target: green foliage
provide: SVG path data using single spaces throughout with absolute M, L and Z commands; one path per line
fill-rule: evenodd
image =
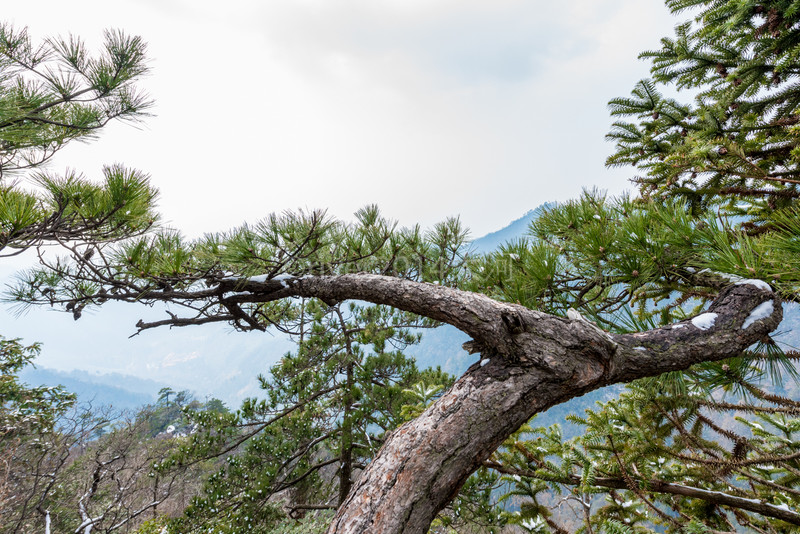
M 797 238 L 800 226 L 796 136 L 800 95 L 797 83 L 798 15 L 797 2 L 676 0 L 666 2 L 673 11 L 691 10 L 696 20 L 677 26 L 675 38 L 662 39 L 662 48 L 641 55 L 652 62 L 652 79 L 637 83 L 630 97 L 611 100 L 610 110 L 616 121 L 608 137 L 617 143 L 608 165 L 632 165 L 642 173 L 635 179 L 641 196 L 610 199 L 596 192 L 587 192 L 579 199 L 547 210 L 532 224 L 526 241 L 511 244 L 478 262 L 472 286 L 500 299 L 563 314 L 571 307 L 609 331 L 632 332 L 668 325 L 700 312 L 727 285 L 747 279 L 765 280 L 786 300 L 799 301 Z M 505 497 L 524 501 L 513 522 L 534 521 L 539 528 L 558 532 L 564 516 L 555 517 L 546 497 L 554 492 L 566 495 L 583 521 L 569 527 L 600 532 L 701 532 L 737 531 L 788 532 L 793 528 L 770 515 L 702 498 L 671 493 L 667 484 L 703 489 L 798 510 L 795 457 L 797 400 L 776 393 L 796 378 L 798 353 L 768 337 L 738 357 L 631 384 L 625 395 L 571 420 L 583 428 L 583 435 L 563 443 L 557 429 L 538 429 L 505 445 L 497 454 L 498 468 L 515 484 Z M 692 104 L 663 96 L 667 85 L 691 92 Z
M 480 468 L 468 478 L 453 501 L 435 518 L 429 530 L 429 534 L 451 534 L 455 533 L 496 534 L 503 532 L 507 523 L 507 519 L 502 509 L 496 506 L 496 492 L 501 489 L 502 482 L 501 478 L 497 473 L 485 468 Z
M 168 518 L 162 516 L 157 518 L 156 518 L 145 521 L 135 532 L 138 534 L 164 534 L 164 529 L 168 527 Z
M 98 130 L 113 119 L 138 120 L 151 103 L 146 96 L 137 91 L 134 82 L 147 72 L 144 43 L 140 37 L 133 37 L 116 30 L 106 31 L 102 54 L 92 57 L 80 39 L 72 36 L 68 39 L 49 39 L 37 46 L 33 43 L 26 29 L 18 30 L 4 23 L 0 25 L 0 178 L 7 173 L 39 166 L 71 140 L 88 139 L 96 135 Z
M 775 228 L 766 234 L 750 235 L 740 227 L 739 218 L 722 212 L 695 217 L 686 202 L 667 199 L 659 201 L 625 197 L 610 199 L 596 192 L 585 192 L 580 198 L 546 210 L 532 223 L 529 236 L 523 241 L 508 244 L 496 252 L 474 261 L 471 287 L 499 299 L 562 315 L 571 306 L 611 330 L 632 331 L 681 320 L 699 311 L 727 284 L 745 279 L 765 279 L 785 298 L 794 300 L 800 288 L 796 265 L 797 237 L 800 226 L 797 208 L 775 212 Z
M 159 398 L 155 404 L 144 406 L 136 415 L 136 420 L 142 424 L 143 433 L 148 437 L 154 437 L 165 433 L 175 437 L 186 436 L 195 430 L 190 414 L 197 413 L 208 414 L 209 417 L 223 416 L 230 413 L 228 409 L 223 402 L 215 398 L 211 398 L 204 402 L 193 399 L 192 393 L 186 390 L 176 392 L 170 388 L 162 388 L 159 392 Z
M 558 427 L 526 429 L 511 438 L 496 456 L 506 480 L 514 486 L 503 496 L 503 500 L 523 497 L 520 512 L 511 515 L 511 522 L 520 523 L 527 520 L 552 521 L 552 511 L 538 501 L 550 493 L 564 494 L 580 508 L 589 507 L 584 528 L 615 529 L 622 525 L 640 532 L 651 532 L 654 525 L 669 532 L 702 532 L 704 528 L 727 531 L 737 526 L 776 532 L 788 532 L 780 521 L 739 508 L 733 516 L 712 501 L 681 496 L 664 487 L 668 484 L 707 490 L 795 510 L 800 506 L 796 495 L 798 436 L 797 403 L 787 399 L 774 399 L 770 406 L 758 405 L 734 400 L 715 401 L 703 393 L 662 396 L 639 384 L 634 384 L 617 400 L 598 405 L 598 410 L 587 410 L 585 417 L 572 417 L 571 421 L 584 427 L 583 435 L 563 443 Z M 741 414 L 733 420 L 726 420 L 730 413 Z
M 645 197 L 685 199 L 695 214 L 716 204 L 737 215 L 747 215 L 749 230 L 769 228 L 772 212 L 792 206 L 798 197 L 797 138 L 797 109 L 800 104 L 800 92 L 796 83 L 796 69 L 800 47 L 799 14 L 795 3 L 787 0 L 771 2 L 674 0 L 666 3 L 675 12 L 692 9 L 696 20 L 677 25 L 674 38 L 663 38 L 660 49 L 644 52 L 641 57 L 650 61 L 653 79 L 640 82 L 629 98 L 613 99 L 610 104 L 612 114 L 635 122 L 616 122 L 608 137 L 617 143 L 616 151 L 608 160 L 609 165 L 633 165 L 646 174 L 636 178 Z M 685 104 L 663 96 L 658 87 L 670 85 L 695 93 L 694 103 Z
M 0 443 L 3 447 L 10 446 L 11 442 L 29 439 L 31 436 L 52 430 L 56 422 L 75 402 L 75 397 L 59 387 L 32 387 L 19 381 L 17 374 L 38 356 L 40 349 L 38 344 L 27 346 L 21 344 L 20 340 L 9 340 L 0 336 Z
M 113 300 L 148 303 L 157 300 L 177 300 L 195 314 L 189 318 L 174 317 L 170 322 L 182 325 L 226 321 L 243 330 L 263 330 L 272 326 L 288 330 L 297 319 L 295 307 L 281 300 L 242 299 L 237 294 L 218 302 L 203 291 L 208 285 L 225 281 L 237 281 L 236 287 L 243 287 L 250 280 L 260 282 L 317 275 L 371 272 L 448 286 L 460 284 L 466 274 L 467 234 L 457 219 L 447 220 L 425 234 L 419 227 L 397 229 L 395 223 L 384 218 L 373 205 L 357 212 L 356 222 L 348 223 L 331 219 L 323 211 L 274 214 L 255 225 L 246 225 L 226 233 L 212 234 L 191 243 L 175 231 L 163 230 L 127 240 L 114 247 L 92 244 L 84 250 L 71 249 L 72 259 L 43 260 L 43 267 L 23 274 L 8 294 L 9 299 L 23 306 L 45 302 L 62 304 L 69 312 Z
M 279 525 L 273 530 L 273 534 L 324 534 L 331 521 L 333 514 L 332 512 L 322 512 L 311 516 L 307 516 L 301 520 L 284 522 Z
M 25 346 L 18 340 L 11 340 L 0 337 L 0 513 L 6 526 L 0 525 L 0 533 L 26 523 L 26 514 L 29 504 L 36 496 L 36 482 L 29 468 L 32 464 L 40 468 L 49 464 L 40 460 L 55 446 L 58 424 L 74 405 L 76 397 L 59 387 L 33 387 L 19 381 L 17 374 L 25 367 L 32 364 L 33 359 L 39 354 L 40 348 L 37 344 Z
M 433 401 L 440 396 L 444 389 L 444 379 L 441 383 L 434 379 L 434 384 L 429 384 L 422 382 L 418 382 L 414 384 L 409 388 L 403 390 L 403 392 L 411 396 L 411 403 L 403 405 L 400 412 L 400 417 L 405 421 L 409 421 L 414 419 L 420 415 Z
M 51 39 L 37 46 L 32 43 L 26 29 L 16 30 L 7 24 L 0 24 L 0 255 L 12 255 L 34 246 L 53 241 L 101 242 L 138 234 L 150 229 L 157 219 L 152 207 L 157 194 L 144 173 L 117 165 L 103 168 L 103 182 L 97 185 L 72 170 L 63 176 L 40 171 L 30 176 L 35 189 L 28 191 L 6 177 L 40 167 L 70 141 L 92 139 L 111 119 L 139 120 L 151 102 L 137 91 L 134 84 L 146 71 L 143 40 L 117 31 L 106 32 L 104 50 L 99 56 L 91 58 L 79 38 Z
M 243 277 L 266 274 L 270 278 L 283 272 L 299 276 L 307 274 L 328 274 L 354 272 L 377 272 L 444 284 L 455 282 L 463 258 L 467 234 L 457 219 L 448 220 L 435 226 L 433 230 L 425 233 L 419 227 L 397 229 L 396 223 L 383 217 L 376 206 L 368 206 L 356 212 L 354 222 L 349 224 L 330 218 L 322 211 L 273 214 L 254 225 L 246 225 L 226 233 L 209 235 L 193 245 L 198 261 L 197 268 L 207 272 L 217 270 Z
M 295 321 L 283 323 L 286 329 L 297 336 L 297 351 L 287 354 L 270 371 L 269 377 L 259 377 L 265 398 L 246 400 L 236 413 L 189 412 L 199 430 L 166 465 L 190 464 L 203 458 L 225 458 L 220 470 L 207 479 L 203 492 L 171 527 L 180 532 L 203 532 L 210 527 L 222 532 L 272 532 L 272 528 L 286 528 L 285 512 L 294 518 L 308 507 L 334 506 L 343 499 L 355 477 L 382 444 L 386 432 L 401 424 L 409 410 L 437 395 L 453 379 L 437 370 L 420 371 L 401 350 L 420 339 L 407 329 L 425 323 L 408 314 L 380 306 L 367 306 L 354 303 L 329 305 L 317 300 L 300 300 L 289 313 Z

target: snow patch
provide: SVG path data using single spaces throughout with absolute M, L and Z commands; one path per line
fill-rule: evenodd
M 569 308 L 567 312 L 566 316 L 569 320 L 574 321 L 583 320 L 583 318 L 581 314 L 576 310 L 572 308 Z
M 486 358 L 488 359 L 482 359 L 480 363 L 481 368 L 482 367 L 486 365 L 490 362 L 490 359 Z
M 280 274 L 271 278 L 269 274 L 262 274 L 260 275 L 252 276 L 245 279 L 235 276 L 227 276 L 221 279 L 224 281 L 243 281 L 258 283 L 264 283 L 271 280 L 280 282 L 284 288 L 288 288 L 289 286 L 287 282 L 296 279 L 295 276 L 288 274 Z
M 751 285 L 755 286 L 760 289 L 769 290 L 767 291 L 772 291 L 771 286 L 763 280 L 753 279 L 744 279 L 744 280 L 737 281 L 735 285 Z
M 716 318 L 718 317 L 718 313 L 704 313 L 691 319 L 691 323 L 697 328 L 703 330 L 709 330 L 714 326 Z
M 241 292 L 232 292 L 226 293 L 227 297 L 245 296 L 249 296 L 252 294 L 251 293 L 247 291 Z
M 534 519 L 529 518 L 522 521 L 522 526 L 530 530 L 538 529 L 544 525 L 544 520 L 538 517 Z
M 738 283 L 744 280 L 743 278 L 739 276 L 734 274 L 724 273 L 716 271 L 713 271 L 707 268 L 701 270 L 698 274 L 708 273 L 722 278 L 730 283 Z
M 649 350 L 645 347 L 641 346 L 638 346 L 634 347 L 634 350 L 641 351 L 645 351 Z
M 289 287 L 287 281 L 296 279 L 293 275 L 285 274 L 281 274 L 276 276 L 271 280 L 278 281 L 281 283 L 282 287 L 287 288 Z
M 672 329 L 679 329 L 684 328 L 687 326 L 684 324 L 676 324 L 671 326 Z
M 752 310 L 742 326 L 743 331 L 758 321 L 770 317 L 774 310 L 774 305 L 772 300 L 764 302 Z

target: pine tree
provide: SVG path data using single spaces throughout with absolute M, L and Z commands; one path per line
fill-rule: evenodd
M 714 205 L 722 205 L 729 215 L 748 215 L 746 230 L 752 235 L 769 229 L 775 212 L 794 206 L 799 195 L 796 146 L 797 107 L 800 102 L 796 82 L 798 58 L 798 6 L 792 1 L 735 1 L 670 0 L 666 3 L 673 12 L 696 11 L 695 19 L 679 25 L 673 38 L 663 38 L 661 49 L 645 52 L 640 56 L 651 61 L 653 79 L 640 82 L 629 97 L 614 99 L 610 104 L 613 115 L 630 118 L 636 122 L 616 122 L 609 137 L 617 143 L 617 151 L 607 162 L 612 165 L 632 165 L 647 173 L 637 179 L 643 195 L 658 198 L 682 198 L 698 213 Z M 662 95 L 658 88 L 669 86 L 697 93 L 693 103 L 680 102 Z
M 483 275 L 476 280 L 499 298 L 564 313 L 572 307 L 607 330 L 635 332 L 680 321 L 701 311 L 726 285 L 753 278 L 769 282 L 786 300 L 798 302 L 798 237 L 800 230 L 796 128 L 800 93 L 797 86 L 798 5 L 794 2 L 667 1 L 673 12 L 694 9 L 694 20 L 677 26 L 675 38 L 662 39 L 662 48 L 641 54 L 652 63 L 653 79 L 639 82 L 630 97 L 611 100 L 611 113 L 634 122 L 615 122 L 609 135 L 618 148 L 608 161 L 610 165 L 634 165 L 642 174 L 636 178 L 641 197 L 612 200 L 594 192 L 550 211 L 532 225 L 528 241 L 508 245 L 482 268 L 484 273 L 496 273 L 497 266 L 513 259 L 513 276 Z M 533 480 L 514 481 L 515 492 L 525 494 L 534 504 L 542 489 L 588 494 L 581 507 L 587 511 L 583 528 L 612 533 L 622 525 L 645 532 L 657 525 L 669 531 L 727 531 L 744 528 L 760 532 L 785 532 L 800 524 L 796 451 L 800 406 L 795 395 L 780 395 L 781 391 L 796 391 L 796 348 L 766 336 L 735 359 L 697 365 L 693 370 L 635 382 L 624 396 L 575 419 L 587 434 L 564 444 L 552 431 L 537 429 L 543 448 L 521 438 L 510 441 L 494 460 L 500 470 L 513 476 L 529 475 Z M 692 104 L 663 96 L 667 85 L 695 95 Z M 549 510 L 539 508 L 533 518 L 549 518 Z
M 26 29 L 18 30 L 7 24 L 0 24 L 0 256 L 13 255 L 40 244 L 53 241 L 102 242 L 143 232 L 155 223 L 156 217 L 152 210 L 156 194 L 146 175 L 139 171 L 115 165 L 104 167 L 102 184 L 95 184 L 73 170 L 62 176 L 41 169 L 60 149 L 73 141 L 87 141 L 97 136 L 102 128 L 112 120 L 136 121 L 142 118 L 151 103 L 134 85 L 147 71 L 144 42 L 138 37 L 132 37 L 118 31 L 106 31 L 104 48 L 101 54 L 92 57 L 79 38 L 49 39 L 39 45 L 34 45 Z M 18 177 L 26 177 L 34 187 L 32 191 L 19 185 Z
M 139 120 L 151 103 L 134 85 L 147 70 L 143 40 L 115 31 L 106 32 L 103 53 L 92 57 L 78 38 L 51 39 L 35 46 L 27 32 L 0 22 L 0 257 L 12 256 L 46 244 L 63 244 L 82 254 L 88 254 L 87 243 L 99 245 L 146 232 L 156 221 L 153 203 L 157 194 L 144 173 L 117 165 L 104 167 L 102 182 L 98 184 L 71 170 L 62 176 L 45 170 L 46 163 L 61 149 L 72 141 L 90 141 L 112 120 Z M 97 437 L 96 432 L 108 422 L 87 412 L 71 412 L 76 398 L 60 388 L 30 387 L 20 383 L 16 375 L 39 353 L 39 345 L 23 346 L 20 341 L 0 338 L 0 452 L 3 468 L 0 472 L 0 532 L 24 532 L 59 520 L 55 511 L 51 518 L 49 508 L 63 493 L 57 484 L 63 482 L 77 446 Z M 111 529 L 111 515 L 106 513 L 95 531 L 119 529 L 126 521 Z M 121 502 L 135 506 L 120 492 L 113 517 L 120 520 Z M 80 317 L 82 306 L 74 305 L 69 308 L 75 318 Z M 122 473 L 116 466 L 106 470 L 102 476 Z M 90 498 L 81 504 L 91 508 L 98 503 Z M 84 519 L 66 523 L 71 531 Z
M 55 303 L 68 307 L 98 305 L 109 300 L 151 303 L 162 301 L 182 303 L 188 315 L 138 325 L 140 330 L 166 325 L 185 326 L 224 320 L 243 330 L 261 330 L 293 320 L 291 298 L 314 298 L 331 307 L 348 299 L 386 305 L 457 326 L 473 338 L 464 347 L 481 358 L 432 405 L 390 434 L 334 516 L 329 532 L 424 532 L 476 469 L 481 468 L 501 443 L 538 411 L 605 385 L 682 370 L 693 364 L 738 356 L 759 339 L 767 346 L 782 314 L 778 294 L 793 299 L 798 270 L 785 268 L 796 258 L 798 218 L 791 205 L 770 205 L 770 198 L 792 198 L 790 193 L 766 193 L 751 216 L 771 215 L 742 228 L 709 208 L 739 209 L 723 187 L 709 189 L 704 182 L 695 195 L 658 204 L 650 184 L 643 198 L 613 202 L 593 193 L 548 213 L 536 227 L 530 240 L 507 246 L 500 254 L 465 265 L 465 234 L 456 221 L 446 221 L 426 234 L 416 228 L 399 230 L 372 207 L 359 212 L 354 224 L 333 220 L 320 212 L 275 214 L 262 222 L 189 242 L 176 233 L 162 232 L 108 248 L 94 247 L 91 255 L 71 253 L 71 261 L 48 262 L 15 290 L 12 297 L 27 304 Z M 644 122 L 660 120 L 673 111 L 646 108 L 642 114 L 641 137 L 643 155 L 672 145 L 650 134 Z M 764 362 L 778 369 L 787 359 L 756 351 L 749 355 L 748 364 Z M 286 435 L 301 434 L 308 419 L 286 417 Z M 760 176 L 744 179 L 753 192 L 776 187 L 760 183 L 775 181 Z M 727 146 L 715 148 L 717 156 L 728 156 L 734 140 L 711 137 Z M 613 517 L 602 525 L 608 532 L 630 530 Z M 715 156 L 698 148 L 691 154 L 697 166 Z M 232 456 L 232 480 L 241 480 L 247 473 Z M 724 375 L 726 364 L 709 364 L 710 374 Z M 742 6 L 748 2 L 715 2 L 711 6 Z M 588 482 L 577 496 L 583 503 L 591 488 Z M 291 457 L 294 446 L 274 453 Z M 685 528 L 702 529 L 702 524 L 688 522 Z M 630 147 L 620 140 L 620 155 Z M 233 437 L 219 432 L 220 441 Z
M 433 397 L 453 381 L 446 374 L 431 369 L 422 373 L 402 350 L 420 339 L 408 329 L 426 325 L 417 317 L 384 307 L 337 303 L 329 305 L 317 300 L 302 299 L 292 307 L 294 320 L 283 329 L 296 336 L 297 350 L 286 354 L 267 376 L 259 377 L 266 399 L 247 399 L 236 413 L 225 416 L 204 412 L 191 412 L 199 431 L 172 461 L 185 465 L 210 458 L 226 458 L 222 468 L 208 479 L 204 491 L 173 527 L 180 532 L 204 532 L 209 526 L 230 531 L 271 532 L 280 517 L 301 518 L 309 512 L 339 508 L 356 478 L 383 442 L 385 434 L 398 426 L 418 399 L 413 391 L 434 388 Z

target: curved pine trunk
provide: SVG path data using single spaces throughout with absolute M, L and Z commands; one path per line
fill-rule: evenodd
M 439 511 L 453 499 L 465 481 L 509 436 L 534 415 L 554 405 L 606 385 L 685 368 L 701 361 L 718 360 L 736 355 L 775 328 L 782 317 L 781 307 L 773 293 L 750 285 L 740 285 L 724 290 L 703 320 L 691 321 L 639 334 L 608 335 L 582 319 L 571 321 L 499 303 L 497 329 L 504 329 L 508 338 L 503 345 L 516 347 L 513 353 L 498 354 L 481 342 L 483 365 L 476 363 L 436 402 L 419 417 L 395 430 L 356 483 L 329 527 L 328 534 L 424 534 Z M 773 302 L 769 313 L 747 329 L 741 328 L 754 309 L 766 301 Z
M 783 314 L 780 301 L 763 281 L 743 281 L 724 289 L 705 314 L 678 324 L 646 332 L 624 335 L 610 335 L 573 313 L 570 319 L 556 317 L 517 305 L 499 302 L 480 294 L 430 284 L 366 273 L 325 276 L 283 277 L 273 279 L 225 277 L 214 281 L 211 288 L 198 291 L 149 290 L 144 297 L 152 300 L 215 299 L 231 313 L 219 317 L 169 320 L 137 324 L 140 330 L 164 325 L 179 326 L 229 319 L 259 328 L 257 321 L 243 313 L 240 304 L 272 302 L 290 297 L 313 297 L 332 303 L 355 299 L 390 306 L 453 325 L 471 336 L 470 350 L 481 353 L 484 365 L 474 364 L 449 391 L 418 418 L 393 431 L 338 510 L 327 534 L 424 534 L 437 513 L 456 495 L 464 482 L 505 439 L 538 412 L 599 387 L 688 368 L 693 364 L 733 357 L 777 327 Z M 139 290 L 118 294 L 99 293 L 94 297 L 121 300 L 140 300 L 143 294 Z

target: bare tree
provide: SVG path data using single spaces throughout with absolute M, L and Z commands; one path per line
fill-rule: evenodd
M 127 532 L 158 512 L 181 511 L 182 507 L 171 502 L 189 486 L 195 491 L 196 483 L 189 469 L 173 466 L 167 461 L 169 456 L 180 444 L 180 438 L 150 438 L 146 433 L 150 429 L 147 410 L 125 420 L 107 411 L 102 413 L 85 406 L 61 418 L 56 429 L 28 436 L 10 453 L 9 464 L 11 468 L 6 485 L 8 489 L 4 504 L 4 521 L 0 532 L 16 533 L 38 530 L 51 522 L 55 531 L 79 534 Z

